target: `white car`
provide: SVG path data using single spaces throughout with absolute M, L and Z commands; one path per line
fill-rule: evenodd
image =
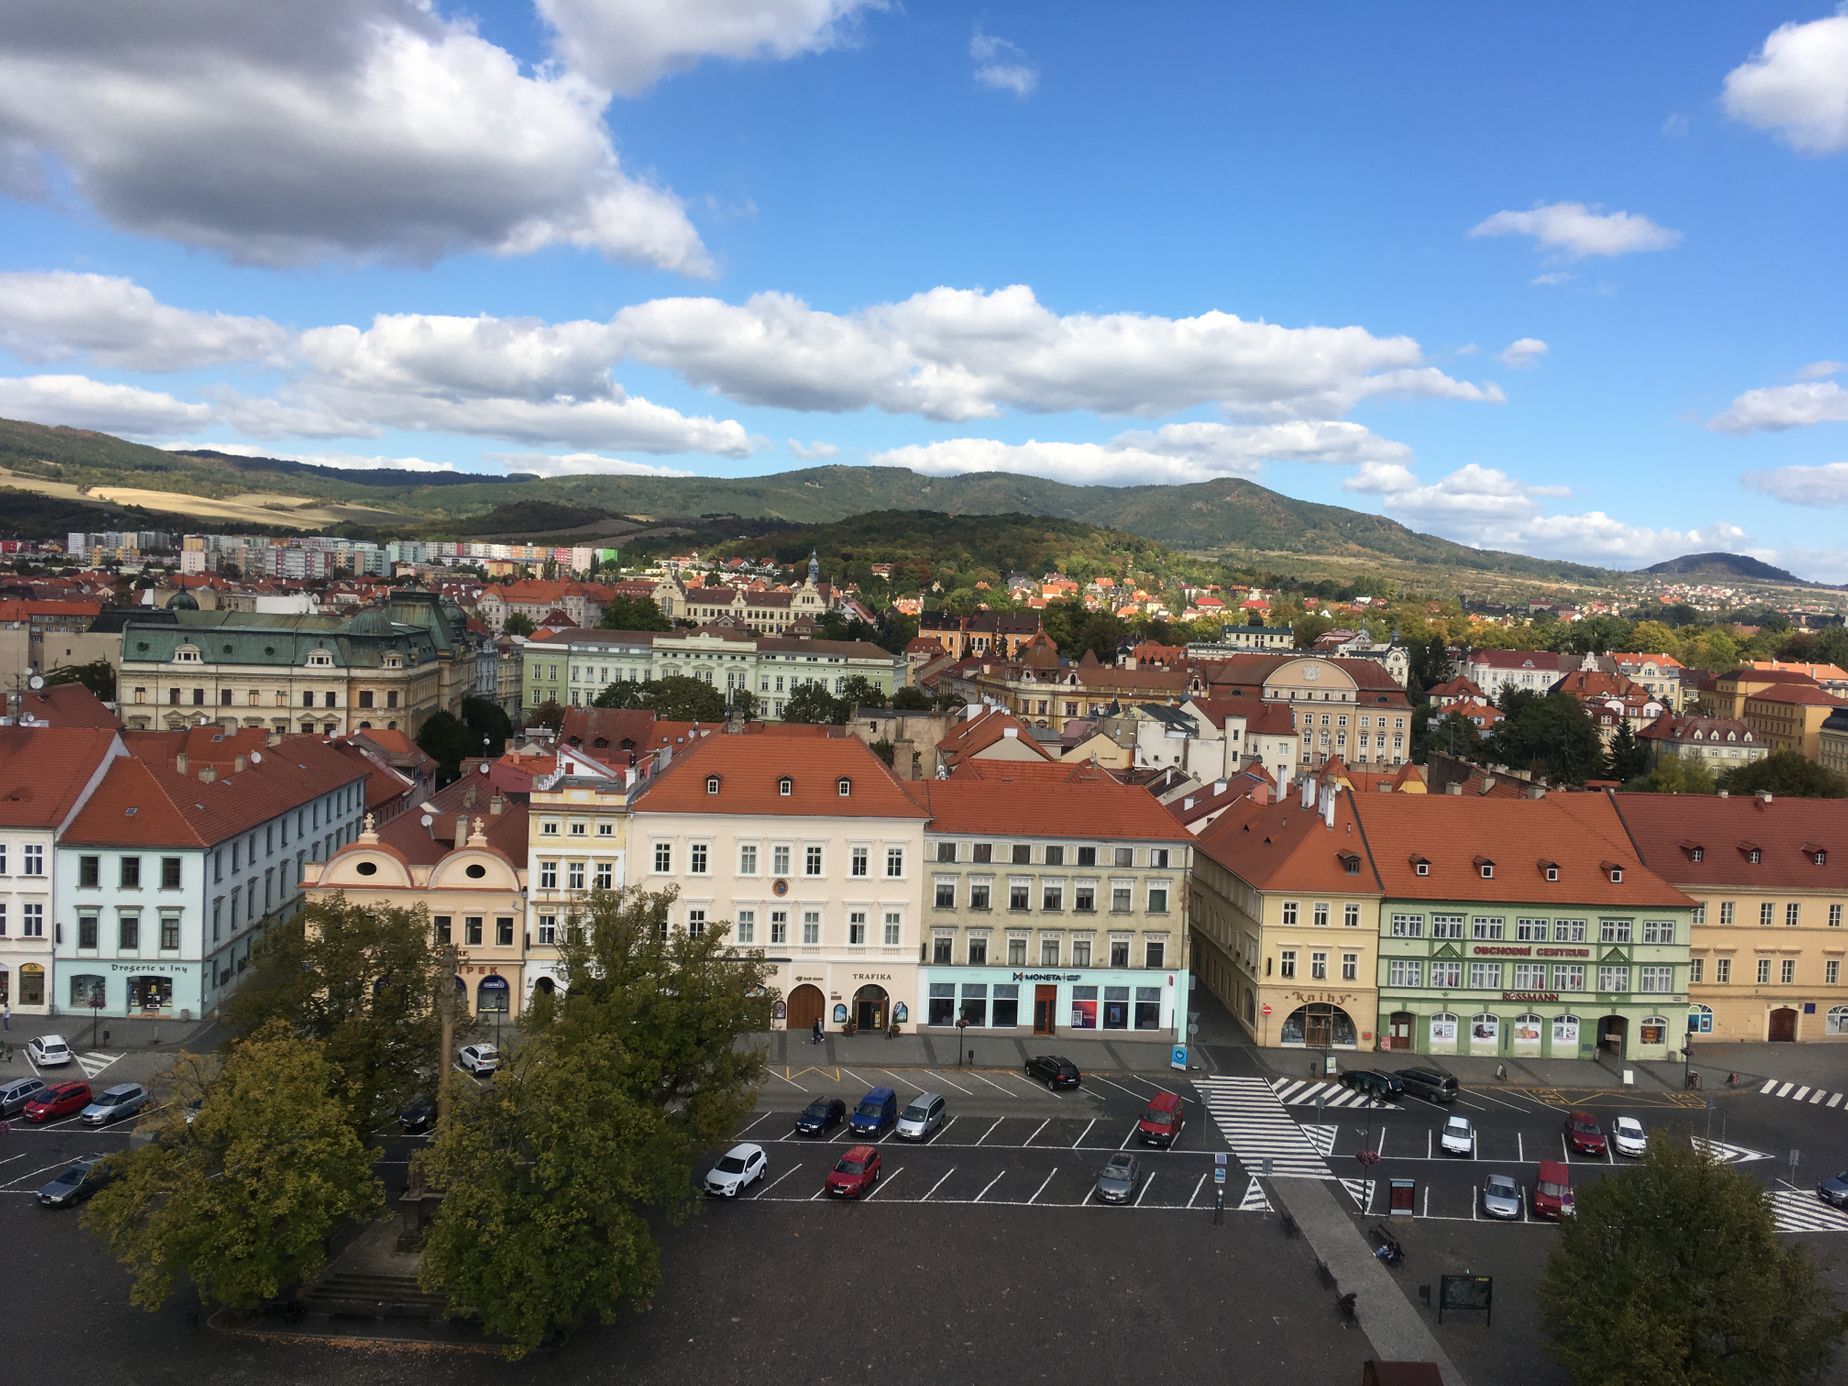
M 756 1144 L 744 1143 L 735 1146 L 722 1157 L 708 1173 L 704 1182 L 704 1190 L 710 1195 L 734 1198 L 752 1184 L 763 1178 L 767 1170 L 767 1158 L 763 1149 Z
M 37 1067 L 53 1067 L 71 1063 L 73 1056 L 70 1047 L 62 1035 L 48 1034 L 30 1040 L 27 1045 L 27 1054 Z
M 491 1044 L 475 1044 L 461 1047 L 457 1054 L 458 1067 L 478 1076 L 492 1075 L 501 1065 L 501 1057 L 497 1048 Z
M 1472 1122 L 1467 1118 L 1452 1115 L 1448 1117 L 1440 1134 L 1440 1148 L 1444 1154 L 1474 1158 L 1476 1146 L 1476 1137 Z
M 1619 1116 L 1612 1124 L 1609 1141 L 1617 1154 L 1633 1158 L 1641 1158 L 1646 1152 L 1647 1138 L 1644 1128 L 1636 1118 L 1628 1116 Z

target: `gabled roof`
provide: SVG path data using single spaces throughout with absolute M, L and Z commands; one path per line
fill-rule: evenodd
M 72 682 L 47 686 L 39 690 L 25 690 L 19 694 L 17 714 L 21 719 L 54 728 L 83 728 L 116 730 L 120 728 L 119 720 L 90 689 L 81 683 Z
M 939 741 L 937 749 L 940 759 L 947 761 L 978 756 L 984 750 L 1004 740 L 1013 739 L 1030 748 L 1042 758 L 1050 758 L 1020 721 L 1004 709 L 989 708 L 954 724 Z
M 1651 869 L 1687 889 L 1717 887 L 1773 890 L 1793 888 L 1848 892 L 1848 800 L 1617 793 L 1609 796 L 1633 846 Z M 1820 847 L 1826 855 L 1821 867 L 1814 862 L 1814 849 Z M 1760 861 L 1751 863 L 1747 851 L 1760 848 Z M 1701 848 L 1701 861 L 1692 860 L 1695 847 Z
M 505 798 L 498 798 L 465 778 L 452 783 L 426 803 L 401 814 L 378 830 L 379 842 L 409 864 L 434 865 L 456 849 L 458 821 L 465 819 L 464 834 L 472 833 L 479 818 L 487 847 L 506 857 L 518 871 L 525 868 L 528 833 L 528 806 Z
M 1276 802 L 1260 805 L 1248 799 L 1233 804 L 1196 839 L 1199 850 L 1247 884 L 1263 890 L 1296 890 L 1329 894 L 1380 894 L 1380 875 L 1369 858 L 1354 812 L 1356 797 L 1350 790 L 1336 790 L 1334 824 L 1330 828 L 1315 807 L 1303 808 L 1296 793 L 1285 793 Z
M 879 757 L 859 738 L 712 735 L 674 754 L 668 766 L 647 783 L 634 803 L 637 813 L 703 813 L 775 816 L 920 819 L 926 816 Z M 782 780 L 788 780 L 789 794 L 779 792 Z M 709 792 L 708 781 L 717 777 L 716 792 Z M 842 780 L 848 783 L 848 794 L 839 792 Z
M 1795 706 L 1818 706 L 1839 707 L 1844 705 L 1840 697 L 1818 686 L 1810 684 L 1778 684 L 1747 695 L 1745 702 Z
M 62 824 L 82 790 L 117 741 L 113 730 L 98 728 L 0 727 L 0 828 L 54 828 Z
M 905 791 L 931 815 L 927 830 L 934 833 L 1125 840 L 1187 841 L 1186 829 L 1144 789 L 1121 783 L 1100 768 L 1081 765 L 1041 766 L 987 762 L 978 773 L 953 775 L 950 779 L 906 782 Z

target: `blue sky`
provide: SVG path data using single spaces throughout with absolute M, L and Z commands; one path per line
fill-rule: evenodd
M 830 459 L 1108 483 L 1250 477 L 1287 494 L 1376 511 L 1467 542 L 1627 567 L 1708 546 L 1753 552 L 1820 579 L 1848 581 L 1848 254 L 1848 12 L 1826 3 L 1484 7 L 880 3 L 876 0 L 521 0 L 328 0 L 316 8 L 173 0 L 134 23 L 104 0 L 0 10 L 0 415 L 104 429 L 158 444 L 485 471 L 763 473 Z

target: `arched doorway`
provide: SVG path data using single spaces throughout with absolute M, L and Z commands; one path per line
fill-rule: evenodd
M 1797 1037 L 1797 1027 L 1798 1013 L 1794 1008 L 1781 1007 L 1771 1011 L 1768 1017 L 1767 1038 L 1770 1042 L 1794 1042 Z
M 1353 1021 L 1341 1007 L 1326 1003 L 1314 1003 L 1298 1008 L 1286 1017 L 1281 1028 L 1279 1043 L 1283 1045 L 1300 1045 L 1311 1048 L 1355 1048 L 1357 1031 Z
M 477 1012 L 481 1014 L 507 1014 L 510 1008 L 510 988 L 507 980 L 494 974 L 483 978 L 477 986 Z
M 876 1031 L 885 1029 L 887 1021 L 888 995 L 884 988 L 874 984 L 868 984 L 855 991 L 852 1013 L 858 1029 L 864 1031 Z
M 1598 1023 L 1598 1048 L 1600 1053 L 1616 1058 L 1622 1058 L 1625 1052 L 1627 1033 L 1627 1021 L 1625 1017 L 1613 1014 L 1602 1018 Z
M 825 999 L 820 989 L 813 985 L 805 984 L 795 988 L 789 995 L 786 1028 L 792 1031 L 808 1032 L 824 1015 Z
M 533 990 L 534 994 L 554 995 L 556 990 L 554 979 L 548 976 L 541 976 L 534 981 Z
M 1410 1011 L 1399 1011 L 1391 1014 L 1389 1018 L 1387 1049 L 1409 1049 L 1413 1047 L 1413 1026 L 1416 1018 Z

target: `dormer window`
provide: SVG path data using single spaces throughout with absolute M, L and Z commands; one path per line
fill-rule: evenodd
M 1749 847 L 1745 849 L 1745 854 L 1748 864 L 1756 865 L 1761 863 L 1762 855 L 1762 850 L 1756 847 Z
M 721 778 L 716 775 L 711 775 L 706 778 L 706 793 L 709 795 L 717 795 L 720 790 Z
M 1621 864 L 1607 861 L 1600 863 L 1601 869 L 1605 872 L 1610 882 L 1614 884 L 1621 883 L 1623 879 L 1623 868 Z
M 1426 858 L 1416 856 L 1411 859 L 1415 874 L 1421 877 L 1429 876 L 1430 864 Z
M 1824 847 L 1815 843 L 1804 843 L 1800 849 L 1803 855 L 1810 860 L 1814 865 L 1821 866 L 1826 864 L 1826 851 Z
M 1689 851 L 1689 857 L 1691 862 L 1698 863 L 1704 861 L 1704 847 L 1698 846 L 1694 846 Z
M 842 776 L 837 783 L 837 790 L 840 797 L 850 797 L 852 785 L 851 779 Z
M 777 783 L 778 793 L 780 797 L 789 797 L 793 791 L 793 780 L 789 777 L 780 777 Z
M 1473 859 L 1482 879 L 1492 879 L 1494 874 L 1494 863 L 1492 859 L 1480 856 Z
M 1543 858 L 1539 863 L 1543 871 L 1545 880 L 1550 883 L 1556 883 L 1560 878 L 1560 869 L 1557 863 Z
M 175 663 L 185 663 L 196 664 L 201 662 L 200 652 L 196 647 L 184 646 L 176 650 L 174 657 Z
M 1357 854 L 1344 852 L 1337 855 L 1345 874 L 1352 875 L 1359 875 L 1360 859 Z

